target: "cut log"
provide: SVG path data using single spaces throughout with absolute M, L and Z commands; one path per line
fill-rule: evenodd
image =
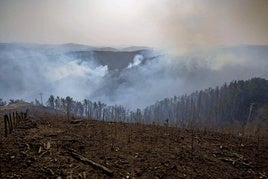
M 73 150 L 67 150 L 67 151 L 71 156 L 77 160 L 78 160 L 86 164 L 88 164 L 95 168 L 99 169 L 106 173 L 109 176 L 113 176 L 113 171 L 104 166 L 93 161 L 77 153 Z

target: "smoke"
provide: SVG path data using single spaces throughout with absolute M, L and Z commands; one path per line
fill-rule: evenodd
M 108 66 L 104 64 L 100 64 L 98 60 L 92 55 L 87 56 L 86 59 L 82 56 L 75 57 L 68 52 L 81 50 L 75 48 L 63 46 L 58 46 L 18 45 L 7 44 L 5 45 L 0 45 L 0 59 L 1 63 L 0 70 L 2 74 L 0 77 L 0 98 L 8 99 L 15 98 L 31 101 L 39 97 L 38 93 L 42 92 L 46 100 L 50 94 L 57 95 L 61 97 L 70 96 L 77 100 L 89 99 L 95 101 L 101 101 L 108 104 L 120 104 L 130 109 L 141 108 L 145 107 L 165 98 L 192 92 L 198 90 L 219 85 L 235 80 L 248 79 L 254 77 L 259 77 L 268 78 L 268 46 L 245 46 L 217 48 L 204 51 L 200 51 L 179 56 L 160 55 L 163 52 L 153 51 L 148 51 L 143 53 L 137 52 L 132 61 L 122 69 L 110 70 Z M 92 49 L 82 49 L 91 52 Z
M 129 68 L 120 72 L 111 73 L 106 76 L 102 82 L 101 87 L 97 92 L 92 95 L 93 99 L 105 101 L 106 103 L 115 104 L 113 103 L 121 104 L 129 108 L 134 109 L 138 107 L 142 108 L 154 103 L 158 100 L 176 95 L 181 95 L 210 87 L 220 86 L 227 82 L 235 80 L 248 79 L 254 77 L 259 77 L 268 78 L 267 68 L 268 64 L 267 59 L 268 55 L 267 46 L 241 46 L 243 47 L 221 48 L 217 48 L 212 50 L 200 51 L 182 56 L 171 56 L 167 55 L 161 56 L 151 61 L 147 61 L 141 65 L 135 66 L 135 68 Z
M 133 63 L 130 63 L 127 68 L 128 68 L 128 69 L 133 67 L 136 66 L 140 65 L 144 58 L 142 55 L 139 54 L 135 56 L 133 60 Z
M 53 0 L 39 1 L 34 0 L 14 1 L 2 0 L 0 3 L 0 41 L 5 42 L 53 43 L 64 43 L 73 42 L 86 44 L 111 46 L 126 45 L 156 46 L 160 48 L 165 48 L 176 53 L 183 53 L 202 48 L 212 47 L 216 45 L 268 44 L 268 38 L 267 34 L 268 28 L 268 1 L 266 0 L 162 0 L 158 1 L 154 0 L 92 0 L 88 1 L 82 0 L 78 0 L 74 3 Z
M 52 68 L 51 76 L 51 80 L 53 81 L 60 80 L 64 78 L 67 78 L 71 76 L 83 77 L 88 76 L 86 77 L 90 80 L 102 77 L 107 73 L 108 68 L 107 66 L 103 66 L 101 65 L 96 67 L 92 67 L 88 62 L 82 61 L 82 62 L 78 60 L 74 60 L 64 64 L 58 64 L 58 66 L 53 69 Z
M 160 33 L 161 42 L 160 46 L 175 54 L 181 54 L 200 49 L 204 49 L 221 45 L 230 46 L 230 45 L 253 44 L 260 44 L 264 45 L 268 44 L 267 32 L 268 30 L 268 21 L 266 20 L 268 15 L 268 0 L 227 0 L 223 1 L 215 0 L 206 0 L 202 1 L 198 0 L 188 0 L 187 2 L 178 0 L 164 0 L 159 3 L 155 3 L 155 1 L 149 2 L 147 6 L 148 8 L 146 12 L 150 12 L 150 18 L 154 20 L 154 24 L 159 29 Z
M 3 74 L 0 78 L 1 86 L 0 93 L 0 97 L 5 99 L 16 98 L 28 100 L 33 100 L 38 97 L 38 93 L 42 92 L 45 98 L 51 94 L 62 96 L 72 95 L 78 99 L 81 99 L 92 92 L 108 71 L 108 66 L 98 65 L 93 59 L 89 61 L 84 61 L 80 59 L 75 59 L 65 53 L 76 49 L 70 49 L 62 46 L 28 45 L 1 44 L 0 59 L 2 64 L 0 69 Z

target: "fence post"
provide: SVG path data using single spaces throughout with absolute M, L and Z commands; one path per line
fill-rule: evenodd
M 18 112 L 16 110 L 16 118 L 18 124 L 19 122 L 20 121 Z
M 23 115 L 22 111 L 21 113 L 20 111 L 21 120 L 24 120 Z
M 30 117 L 28 116 L 29 110 L 30 109 L 27 109 L 26 112 L 26 118 Z
M 4 130 L 5 136 L 6 137 L 7 137 L 9 133 L 10 135 L 20 121 L 23 120 L 27 119 L 28 118 L 28 114 L 29 110 L 28 108 L 25 113 L 21 112 L 19 114 L 16 110 L 16 112 L 14 112 L 7 114 L 4 115 L 4 124 L 5 132 Z
M 7 124 L 7 128 L 8 134 L 11 134 L 11 130 L 10 132 L 11 126 L 8 115 L 6 115 Z
M 4 119 L 5 131 L 5 137 L 7 137 L 8 132 L 7 131 L 8 129 L 7 124 L 8 116 L 6 115 L 4 115 Z
M 10 115 L 8 115 L 8 119 L 9 127 L 9 134 L 13 133 L 12 132 L 12 125 L 10 117 Z
M 10 134 L 13 130 L 13 126 L 11 113 L 9 113 L 9 117 L 10 125 Z
M 16 126 L 16 122 L 15 113 L 14 112 L 12 113 L 13 117 L 13 123 L 15 129 Z

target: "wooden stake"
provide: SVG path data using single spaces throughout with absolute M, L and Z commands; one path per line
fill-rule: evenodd
M 19 121 L 19 115 L 17 111 L 16 112 L 16 118 L 17 124 Z
M 5 137 L 7 137 L 7 132 L 8 134 L 7 129 L 8 131 L 7 127 L 8 129 L 7 124 L 8 116 L 6 115 L 4 115 L 4 119 L 5 131 Z
M 13 122 L 15 128 L 16 126 L 16 119 L 14 111 L 12 114 L 13 114 Z
M 13 130 L 13 126 L 11 112 L 9 115 L 10 129 L 10 134 Z
M 11 134 L 11 126 L 10 121 L 8 115 L 6 115 L 7 117 L 6 116 L 8 127 L 7 126 L 8 129 L 8 133 Z

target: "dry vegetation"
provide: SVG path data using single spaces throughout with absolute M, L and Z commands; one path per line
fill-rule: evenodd
M 266 178 L 268 175 L 268 145 L 267 134 L 260 134 L 249 137 L 244 137 L 238 134 L 240 129 L 232 133 L 226 132 L 218 132 L 210 130 L 200 130 L 180 129 L 175 127 L 148 125 L 105 122 L 93 120 L 85 120 L 73 119 L 69 122 L 65 116 L 51 114 L 40 111 L 31 113 L 29 120 L 21 122 L 13 133 L 6 138 L 4 137 L 3 120 L 1 119 L 0 125 L 1 129 L 0 140 L 0 178 L 107 178 L 111 177 L 118 178 L 235 178 L 257 178 L 261 177 Z M 73 152 L 112 171 L 113 175 L 108 173 L 98 167 L 82 161 L 71 153 Z

